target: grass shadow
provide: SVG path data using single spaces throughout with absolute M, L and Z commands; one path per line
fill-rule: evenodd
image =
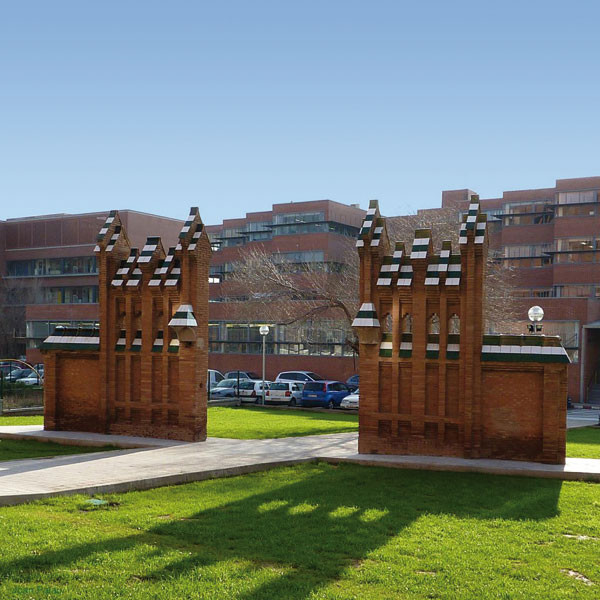
M 241 590 L 235 597 L 250 600 L 281 598 L 299 600 L 340 577 L 344 572 L 426 514 L 442 515 L 480 519 L 527 520 L 541 521 L 556 516 L 561 484 L 559 480 L 496 476 L 462 473 L 440 473 L 409 471 L 349 465 L 337 466 L 319 464 L 271 472 L 281 484 L 230 502 L 223 493 L 223 501 L 210 508 L 195 511 L 160 522 L 156 520 L 140 533 L 72 546 L 3 563 L 0 569 L 0 580 L 18 574 L 20 581 L 35 581 L 43 571 L 66 567 L 94 555 L 129 550 L 140 544 L 150 544 L 159 555 L 170 548 L 185 549 L 185 557 L 171 561 L 145 574 L 146 579 L 154 581 L 173 580 L 230 559 L 242 560 L 250 571 L 275 566 L 275 574 L 250 589 Z M 220 482 L 220 490 L 241 489 L 254 481 L 242 477 Z M 295 481 L 285 484 L 286 473 L 296 474 Z M 202 484 L 191 484 L 197 493 L 202 493 Z

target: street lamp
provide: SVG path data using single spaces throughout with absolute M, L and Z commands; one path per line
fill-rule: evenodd
M 265 376 L 266 354 L 266 337 L 269 333 L 270 329 L 267 325 L 262 325 L 259 330 L 262 337 L 262 390 L 262 404 L 265 405 Z
M 542 329 L 542 325 L 541 322 L 544 316 L 544 312 L 542 308 L 536 305 L 531 307 L 528 312 L 528 317 L 531 322 L 528 326 L 529 332 L 534 334 L 541 333 Z

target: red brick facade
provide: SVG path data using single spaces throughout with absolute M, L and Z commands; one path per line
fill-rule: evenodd
M 461 225 L 460 254 L 452 254 L 449 242 L 444 242 L 440 255 L 433 255 L 430 230 L 417 230 L 410 254 L 405 252 L 403 244 L 397 242 L 392 255 L 384 221 L 380 216 L 377 201 L 372 202 L 359 236 L 361 308 L 353 324 L 360 340 L 360 367 L 359 452 L 365 453 L 445 455 L 473 458 L 496 458 L 563 463 L 565 458 L 565 431 L 568 358 L 557 337 L 483 335 L 484 266 L 487 254 L 486 220 L 475 195 Z
M 210 244 L 196 208 L 192 210 L 179 236 L 179 243 L 166 253 L 159 237 L 149 237 L 141 252 L 131 246 L 118 212 L 111 213 L 98 237 L 100 330 L 58 330 L 44 342 L 45 364 L 45 428 L 52 430 L 75 430 L 198 441 L 206 439 L 206 377 L 208 365 L 208 276 L 210 256 Z
M 490 225 L 490 248 L 503 263 L 515 271 L 518 298 L 516 304 L 522 316 L 520 326 L 524 331 L 527 309 L 536 303 L 545 310 L 544 331 L 559 333 L 572 361 L 568 368 L 568 394 L 573 401 L 600 404 L 600 294 L 600 238 L 597 233 L 600 229 L 600 177 L 557 179 L 554 187 L 503 192 L 501 198 L 481 198 L 481 208 L 494 217 Z M 442 191 L 442 208 L 465 209 L 473 192 L 469 189 Z

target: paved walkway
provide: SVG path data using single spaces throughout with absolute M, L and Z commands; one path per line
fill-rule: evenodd
M 600 460 L 586 459 L 568 459 L 566 465 L 546 465 L 534 463 L 480 459 L 476 460 L 442 457 L 361 455 L 357 454 L 357 434 L 352 433 L 263 440 L 242 440 L 210 438 L 205 442 L 195 443 L 82 433 L 44 432 L 40 425 L 39 426 L 0 427 L 0 438 L 24 437 L 66 442 L 123 445 L 131 449 L 81 455 L 0 462 L 0 505 L 18 504 L 49 496 L 79 493 L 89 494 L 130 491 L 246 473 L 287 465 L 319 460 L 336 463 L 344 462 L 412 469 L 464 471 L 570 479 L 600 480 Z M 143 443 L 145 447 L 130 448 Z
M 600 411 L 597 409 L 571 409 L 567 411 L 567 429 L 597 425 L 599 422 Z

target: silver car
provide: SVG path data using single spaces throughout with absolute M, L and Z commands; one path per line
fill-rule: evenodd
M 302 396 L 302 392 L 305 384 L 301 382 L 279 381 L 271 383 L 271 384 L 267 392 L 266 401 L 269 404 L 273 404 L 277 403 L 286 404 L 290 406 L 295 406 L 300 403 Z
M 359 389 L 357 389 L 352 393 L 343 398 L 339 406 L 344 409 L 359 409 Z
M 233 379 L 222 379 L 216 386 L 210 390 L 210 399 L 227 398 L 232 398 L 237 396 L 237 380 Z

